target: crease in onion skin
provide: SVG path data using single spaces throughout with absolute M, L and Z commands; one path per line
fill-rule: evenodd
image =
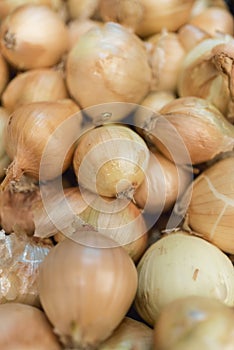
M 50 67 L 59 62 L 61 58 L 68 50 L 68 33 L 65 24 L 58 14 L 57 14 L 47 6 L 33 5 L 24 5 L 17 8 L 5 18 L 1 24 L 0 31 L 0 43 L 1 53 L 10 64 L 20 70 L 26 70 L 36 68 L 43 68 Z
M 5 137 L 6 151 L 9 157 L 12 161 L 7 170 L 6 176 L 0 186 L 3 190 L 8 186 L 11 181 L 19 181 L 23 174 L 31 176 L 32 178 L 39 179 L 39 174 L 41 181 L 51 180 L 60 175 L 70 166 L 75 148 L 74 140 L 79 135 L 82 117 L 80 113 L 74 114 L 81 109 L 70 99 L 48 102 L 33 102 L 19 107 L 12 113 L 5 130 Z M 48 151 L 43 155 L 46 145 Z M 44 162 L 41 166 L 42 156 Z M 45 167 L 45 160 L 47 162 Z
M 103 341 L 108 338 L 124 318 L 134 299 L 137 287 L 137 275 L 136 268 L 132 260 L 122 247 L 116 247 L 116 242 L 107 237 L 95 232 L 81 232 L 73 236 L 73 240 L 67 239 L 59 243 L 52 249 L 41 265 L 39 277 L 39 290 L 41 302 L 47 316 L 54 327 L 61 340 L 66 346 L 75 347 L 82 349 L 95 348 Z
M 138 36 L 132 33 L 126 28 L 116 23 L 107 22 L 100 28 L 91 28 L 89 31 L 82 35 L 74 47 L 68 53 L 66 65 L 66 80 L 68 88 L 70 94 L 83 109 L 91 106 L 109 102 L 118 102 L 139 103 L 149 91 L 152 75 L 145 46 Z

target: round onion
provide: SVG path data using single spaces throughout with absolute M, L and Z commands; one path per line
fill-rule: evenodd
M 13 65 L 19 69 L 23 70 L 48 67 L 55 65 L 61 58 L 68 48 L 68 34 L 67 29 L 64 23 L 56 13 L 47 6 L 33 5 L 25 5 L 18 8 L 14 11 L 1 23 L 0 32 L 0 45 L 3 56 Z
M 98 4 L 99 0 L 67 0 L 68 11 L 72 19 L 87 19 L 92 17 L 96 12 L 98 8 Z
M 68 88 L 71 95 L 78 103 L 83 108 L 98 104 L 109 102 L 122 102 L 139 103 L 149 91 L 151 80 L 151 69 L 148 62 L 148 58 L 146 49 L 142 41 L 134 34 L 121 25 L 114 23 L 107 23 L 100 28 L 93 28 L 81 36 L 77 43 L 69 53 L 67 58 L 66 73 L 66 79 Z

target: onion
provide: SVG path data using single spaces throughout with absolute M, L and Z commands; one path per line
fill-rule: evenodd
M 170 303 L 163 309 L 155 326 L 154 337 L 154 350 L 167 350 L 200 349 L 213 350 L 214 348 L 217 350 L 231 349 L 234 341 L 234 315 L 233 308 L 228 307 L 218 300 L 211 298 L 196 296 L 189 296 L 189 297 L 177 299 Z
M 186 233 L 182 231 L 179 231 L 165 236 L 149 247 L 144 254 L 137 266 L 139 282 L 135 303 L 136 308 L 141 317 L 150 325 L 154 326 L 163 308 L 170 302 L 179 298 L 194 295 L 218 299 L 227 305 L 234 307 L 234 269 L 231 261 L 222 251 L 212 244 L 201 238 Z
M 144 128 L 144 132 L 147 138 L 168 158 L 173 160 L 178 164 L 185 164 L 189 159 L 185 157 L 188 150 L 191 163 L 198 164 L 212 159 L 223 152 L 232 150 L 234 143 L 234 127 L 222 114 L 214 105 L 207 100 L 201 98 L 188 96 L 183 98 L 177 98 L 163 107 L 160 111 L 161 116 L 156 116 L 149 122 L 148 129 Z
M 181 27 L 178 31 L 178 37 L 180 41 L 184 48 L 187 52 L 193 48 L 198 44 L 204 40 L 212 37 L 208 33 L 197 26 L 187 23 Z
M 0 303 L 17 302 L 32 305 L 39 307 L 40 305 L 38 290 L 38 273 L 40 264 L 53 246 L 52 242 L 48 240 L 44 241 L 34 238 L 28 237 L 22 233 L 20 234 L 11 233 L 10 235 L 5 235 L 4 231 L 0 231 L 0 265 L 1 273 L 0 296 Z
M 73 159 L 73 166 L 79 184 L 85 188 L 93 192 L 103 196 L 112 197 L 131 196 L 134 191 L 142 182 L 144 178 L 144 172 L 148 164 L 149 156 L 149 150 L 143 139 L 135 132 L 125 125 L 111 124 L 105 124 L 105 125 L 89 130 L 79 138 Z
M 195 1 L 193 0 L 169 0 L 165 1 L 143 0 L 125 1 L 127 0 L 100 0 L 100 9 L 99 11 L 101 16 L 104 21 L 115 21 L 127 26 L 131 26 L 139 36 L 146 37 L 160 32 L 164 27 L 169 31 L 175 31 L 182 25 L 186 23 L 189 18 L 192 7 Z
M 52 328 L 45 315 L 42 311 L 35 307 L 18 303 L 8 303 L 0 306 L 0 317 L 2 320 L 0 328 L 0 347 L 5 350 L 10 350 L 14 349 L 21 350 L 60 350 L 62 349 L 56 337 L 53 332 Z M 27 329 L 27 336 L 24 334 Z
M 143 182 L 136 191 L 134 195 L 134 199 L 138 206 L 144 210 L 144 212 L 149 212 L 153 214 L 164 212 L 170 209 L 175 204 L 177 199 L 184 193 L 192 179 L 192 174 L 185 169 L 176 165 L 174 163 L 167 159 L 157 151 L 151 151 L 149 163 L 145 173 L 145 178 Z
M 154 35 L 150 37 L 147 41 L 151 46 L 151 48 L 149 51 L 149 58 L 152 69 L 152 74 L 153 74 L 151 86 L 151 91 L 171 91 L 175 93 L 177 89 L 177 84 L 178 76 L 181 64 L 185 56 L 186 52 L 180 41 L 177 33 L 173 32 L 169 32 L 163 29 L 162 32 Z
M 64 79 L 61 72 L 55 70 L 49 69 L 35 69 L 19 74 L 9 82 L 2 96 L 2 103 L 5 108 L 12 112 L 18 107 L 23 104 L 34 102 L 45 101 L 55 101 L 60 99 L 64 99 L 68 97 L 67 89 L 66 88 Z
M 81 117 L 79 113 L 73 118 L 69 118 L 79 109 L 75 103 L 69 99 L 55 102 L 35 102 L 18 107 L 11 116 L 6 127 L 5 139 L 6 141 L 6 152 L 12 160 L 11 164 L 8 168 L 6 176 L 2 184 L 2 188 L 6 187 L 10 182 L 19 180 L 24 173 L 32 177 L 43 181 L 47 180 L 51 180 L 62 174 L 70 165 L 75 147 L 74 141 L 78 136 L 80 129 Z
M 153 346 L 153 332 L 151 328 L 141 322 L 140 322 L 128 317 L 125 317 L 119 326 L 115 330 L 111 336 L 99 346 L 98 350 L 115 350 L 124 349 L 129 350 L 133 349 L 146 350 L 151 350 Z
M 49 195 L 47 196 L 42 195 L 43 200 L 40 204 L 35 206 L 33 210 L 33 214 L 35 226 L 35 231 L 34 236 L 43 238 L 54 236 L 59 233 L 63 233 L 63 239 L 70 236 L 78 230 L 83 230 L 86 228 L 90 228 L 111 238 L 117 242 L 117 245 L 123 246 L 134 261 L 138 260 L 146 249 L 148 236 L 146 224 L 140 210 L 131 202 L 121 199 L 115 200 L 97 196 L 89 192 L 74 187 L 65 189 L 60 195 L 58 188 L 54 196 Z
M 199 234 L 203 238 L 209 241 L 227 253 L 234 253 L 234 237 L 233 233 L 234 225 L 233 219 L 234 211 L 234 193 L 233 186 L 234 176 L 233 172 L 234 162 L 234 157 L 232 156 L 219 160 L 201 173 L 194 181 L 192 194 L 186 217 L 186 226 L 188 226 Z
M 9 69 L 7 64 L 4 58 L 0 52 L 0 98 L 9 80 Z
M 78 0 L 80 1 L 74 0 L 67 0 L 68 11 L 70 15 L 71 19 L 85 19 L 93 17 L 93 16 L 96 12 L 98 8 L 98 4 L 99 0 Z
M 70 94 L 78 103 L 83 108 L 102 103 L 111 102 L 120 102 L 139 103 L 149 91 L 151 80 L 151 69 L 148 62 L 148 58 L 146 49 L 142 41 L 134 34 L 121 25 L 114 23 L 107 23 L 100 28 L 96 27 L 91 29 L 80 37 L 80 39 L 68 54 L 66 69 L 66 78 L 67 84 Z
M 26 70 L 36 68 L 50 67 L 58 63 L 62 56 L 68 50 L 68 34 L 67 29 L 64 23 L 56 13 L 47 6 L 33 5 L 24 5 L 15 10 L 1 23 L 0 32 L 0 45 L 2 53 L 9 63 L 21 70 Z
M 220 33 L 232 35 L 234 34 L 234 23 L 232 14 L 230 12 L 223 8 L 212 6 L 207 8 L 203 11 L 195 16 L 194 16 L 187 22 L 190 24 L 194 25 L 203 30 L 209 33 L 210 35 L 215 36 L 219 35 Z
M 82 19 L 75 19 L 77 20 L 72 20 L 68 23 L 67 28 L 68 26 L 69 44 L 69 52 L 72 48 L 80 38 L 85 33 L 92 28 L 96 28 L 100 27 L 104 25 L 103 22 L 95 20 L 90 19 L 86 19 L 80 20 Z
M 1 107 L 0 108 L 0 179 L 4 177 L 6 168 L 7 168 L 10 163 L 10 160 L 6 153 L 5 148 L 5 143 L 3 139 L 4 131 L 4 130 L 9 118 L 9 114 L 7 110 L 5 108 Z
M 57 244 L 49 253 L 41 265 L 39 277 L 39 290 L 41 302 L 47 316 L 55 328 L 57 333 L 64 344 L 82 349 L 88 348 L 97 347 L 101 341 L 107 339 L 124 318 L 135 296 L 137 285 L 137 275 L 135 266 L 131 259 L 122 247 L 116 247 L 116 243 L 109 238 L 98 233 L 90 232 L 80 232 L 78 235 L 73 237 L 74 240 L 67 239 Z

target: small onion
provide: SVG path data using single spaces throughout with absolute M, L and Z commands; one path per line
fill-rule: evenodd
M 55 70 L 49 69 L 35 69 L 19 74 L 10 81 L 7 86 L 2 96 L 2 105 L 6 108 L 11 112 L 21 105 L 27 103 L 43 101 L 55 101 L 60 99 L 64 99 L 68 97 L 68 93 L 66 88 L 64 79 L 61 72 Z
M 168 158 L 173 160 L 179 164 L 183 164 L 189 159 L 184 157 L 186 150 L 189 154 L 190 160 L 192 164 L 198 164 L 210 160 L 221 153 L 232 150 L 234 143 L 234 127 L 213 104 L 206 100 L 201 98 L 188 96 L 176 99 L 164 106 L 160 111 L 161 116 L 156 116 L 149 124 L 148 129 L 145 133 L 152 143 Z
M 170 302 L 178 298 L 194 295 L 218 299 L 228 306 L 234 306 L 234 269 L 231 261 L 222 251 L 212 244 L 201 238 L 186 233 L 181 231 L 166 235 L 157 241 L 147 249 L 137 266 L 139 283 L 135 302 L 136 308 L 141 317 L 150 325 L 154 326 L 162 309 Z
M 60 175 L 70 166 L 75 146 L 74 141 L 79 133 L 80 129 L 81 117 L 78 112 L 77 117 L 71 118 L 72 115 L 79 111 L 78 107 L 73 101 L 68 99 L 55 102 L 35 102 L 18 107 L 13 113 L 8 121 L 5 132 L 6 151 L 12 162 L 8 168 L 6 176 L 2 184 L 2 188 L 6 187 L 12 180 L 18 181 L 24 173 L 36 179 L 47 180 L 51 180 Z
M 219 35 L 220 33 L 232 35 L 234 34 L 234 22 L 233 17 L 231 13 L 225 9 L 218 7 L 213 6 L 206 8 L 204 11 L 197 15 L 192 17 L 188 22 L 190 24 L 194 25 L 210 34 L 210 35 L 215 36 Z
M 149 151 L 147 146 L 143 139 L 134 131 L 125 125 L 111 124 L 105 124 L 105 125 L 89 130 L 79 138 L 73 159 L 73 166 L 79 184 L 89 190 L 100 195 L 108 197 L 130 196 L 142 182 L 144 178 L 144 172 L 148 164 L 149 156 Z
M 171 91 L 175 93 L 177 89 L 177 84 L 178 76 L 181 64 L 185 56 L 186 52 L 180 41 L 177 33 L 173 32 L 169 32 L 163 29 L 162 32 L 154 35 L 147 39 L 147 43 L 151 44 L 151 48 L 149 51 L 149 59 L 152 69 L 152 76 L 151 91 Z
M 77 19 L 69 22 L 67 26 L 68 30 L 69 40 L 69 51 L 71 50 L 73 46 L 75 46 L 76 43 L 82 35 L 92 28 L 104 26 L 103 22 L 95 20 L 90 19 L 86 19 L 80 20 L 81 19 Z
M 33 306 L 17 303 L 9 303 L 0 305 L 0 318 L 2 321 L 0 324 L 0 348 L 6 350 L 54 350 L 62 350 L 62 348 L 58 341 L 48 320 L 43 312 L 39 309 Z
M 226 350 L 232 349 L 234 341 L 234 313 L 233 308 L 227 306 L 218 300 L 211 298 L 196 296 L 189 296 L 189 297 L 177 299 L 170 303 L 163 309 L 155 326 L 154 335 L 154 350 L 183 350 L 187 349 Z
M 149 91 L 151 80 L 151 69 L 148 62 L 148 58 L 146 49 L 142 41 L 134 34 L 124 27 L 118 24 L 109 22 L 104 24 L 101 28 L 97 27 L 91 29 L 80 37 L 80 39 L 68 54 L 66 68 L 66 78 L 68 89 L 71 95 L 78 103 L 83 108 L 102 103 L 111 102 L 120 102 L 139 103 Z
M 32 237 L 28 237 L 22 233 L 20 234 L 11 233 L 10 235 L 6 235 L 4 231 L 0 231 L 0 265 L 1 273 L 0 296 L 0 304 L 11 302 L 18 302 L 39 307 L 40 305 L 38 287 L 38 279 L 39 267 L 42 262 L 53 246 L 52 242 L 48 240 L 43 241 Z
M 7 124 L 9 118 L 9 114 L 7 110 L 5 108 L 1 107 L 0 108 L 0 179 L 4 177 L 6 169 L 10 163 L 10 160 L 6 153 L 5 146 L 4 137 L 3 137 L 6 124 Z
M 98 8 L 98 4 L 99 0 L 78 0 L 80 1 L 74 0 L 67 0 L 68 11 L 71 19 L 87 19 L 93 17 L 93 16 L 96 12 Z
M 53 66 L 59 61 L 68 48 L 68 36 L 67 29 L 64 23 L 56 13 L 47 6 L 33 5 L 24 5 L 15 10 L 1 23 L 0 32 L 0 45 L 2 53 L 6 60 L 16 67 L 21 70 L 26 70 L 36 68 L 41 68 Z
M 3 57 L 1 53 L 0 54 L 0 98 L 9 80 L 9 69 L 4 57 Z
M 203 238 L 209 241 L 227 253 L 234 253 L 234 223 L 233 219 L 234 211 L 234 190 L 233 186 L 234 178 L 234 157 L 232 156 L 220 160 L 202 172 L 194 181 L 192 194 L 186 217 L 186 226 L 188 226 L 199 234 Z
M 153 350 L 153 330 L 149 327 L 141 322 L 140 322 L 128 317 L 125 317 L 119 326 L 115 330 L 111 336 L 99 346 L 98 350 L 121 350 L 119 349 L 130 350 L 134 349 L 139 350 Z
M 122 247 L 116 247 L 116 243 L 109 238 L 98 233 L 90 232 L 81 232 L 73 238 L 83 243 L 77 243 L 76 241 L 68 239 L 64 240 L 51 249 L 49 253 L 41 265 L 39 277 L 39 290 L 41 302 L 47 316 L 55 328 L 57 333 L 64 344 L 82 349 L 97 347 L 102 341 L 108 338 L 124 318 L 134 299 L 137 287 L 137 273 L 134 263 Z

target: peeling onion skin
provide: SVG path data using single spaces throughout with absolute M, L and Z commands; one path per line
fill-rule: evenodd
M 56 13 L 47 6 L 33 5 L 25 5 L 14 10 L 1 24 L 0 31 L 0 46 L 2 54 L 11 65 L 21 70 L 26 70 L 36 68 L 43 68 L 50 67 L 58 63 L 59 61 L 68 49 L 68 32 L 64 22 L 62 20 Z
M 70 94 L 76 101 L 83 108 L 102 103 L 111 102 L 120 102 L 139 103 L 149 91 L 152 75 L 148 60 L 147 51 L 142 41 L 134 34 L 124 27 L 116 23 L 108 22 L 101 27 L 92 28 L 82 36 L 76 44 L 68 54 L 66 66 L 66 81 Z
M 39 277 L 39 292 L 41 302 L 47 316 L 55 328 L 57 333 L 64 344 L 69 347 L 76 347 L 80 349 L 96 348 L 101 342 L 108 338 L 124 318 L 134 299 L 137 287 L 137 275 L 136 268 L 132 260 L 122 247 L 116 246 L 115 242 L 99 233 L 82 231 L 73 236 L 77 242 L 67 238 L 53 247 L 41 265 Z
M 227 253 L 234 254 L 234 219 L 234 193 L 233 189 L 234 177 L 234 157 L 232 156 L 218 161 L 200 174 L 194 181 L 192 194 L 186 217 L 185 226 L 198 233 L 202 238 L 207 240 Z
M 0 324 L 0 348 L 6 350 L 11 350 L 15 349 L 20 350 L 62 350 L 62 348 L 58 341 L 48 320 L 43 312 L 39 309 L 35 307 L 18 303 L 9 303 L 0 305 L 0 318 L 3 320 Z

